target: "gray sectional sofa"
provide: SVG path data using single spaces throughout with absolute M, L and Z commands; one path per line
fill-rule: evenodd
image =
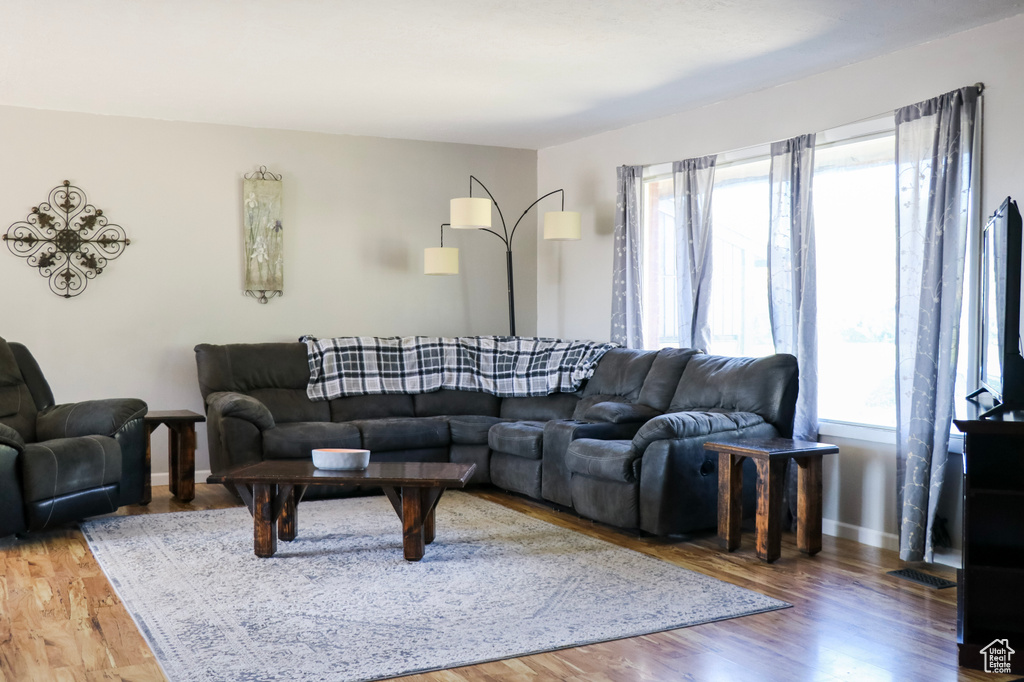
M 557 393 L 542 397 L 502 398 L 483 393 L 447 390 L 411 395 L 365 395 L 315 402 L 308 399 L 306 389 L 310 373 L 305 344 L 297 343 L 199 345 L 195 348 L 200 389 L 206 405 L 211 470 L 214 474 L 262 459 L 310 458 L 314 447 L 369 448 L 372 461 L 459 461 L 478 465 L 472 484 L 490 484 L 574 510 L 579 515 L 622 528 L 639 529 L 657 535 L 679 534 L 715 526 L 717 503 L 717 460 L 703 449 L 704 441 L 752 437 L 791 436 L 797 389 L 797 361 L 788 354 L 752 359 L 711 356 L 688 349 L 639 350 L 613 349 L 602 357 L 592 378 L 577 393 Z M 745 509 L 753 509 L 754 469 L 747 461 Z

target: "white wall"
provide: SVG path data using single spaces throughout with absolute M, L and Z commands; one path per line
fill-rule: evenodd
M 304 335 L 443 335 L 508 333 L 504 246 L 489 234 L 446 230 L 445 244 L 461 247 L 461 277 L 427 277 L 422 274 L 423 247 L 437 245 L 440 224 L 447 221 L 449 198 L 466 195 L 470 172 L 485 182 L 503 207 L 524 208 L 536 197 L 536 151 L 181 123 L 0 107 L 0 232 L 24 217 L 66 178 L 86 191 L 90 201 L 127 230 L 132 245 L 77 297 L 66 300 L 50 292 L 46 278 L 0 246 L 0 337 L 25 343 L 39 360 L 58 402 L 121 396 L 141 397 L 154 409 L 202 409 L 192 349 L 196 343 L 290 341 Z M 264 306 L 243 295 L 241 200 L 243 175 L 262 165 L 284 176 L 285 294 Z M 536 262 L 535 222 L 525 221 L 515 242 L 518 326 L 521 334 L 535 334 Z M 154 435 L 154 471 L 166 471 L 164 430 Z M 208 469 L 205 429 L 200 430 L 197 469 Z
M 538 154 L 538 187 L 561 186 L 583 214 L 583 242 L 538 253 L 538 334 L 574 338 L 608 339 L 609 332 L 615 168 L 622 164 L 647 165 L 737 149 L 811 132 L 816 132 L 870 117 L 976 82 L 985 83 L 983 182 L 982 206 L 989 212 L 1007 195 L 1024 195 L 1024 89 L 1020 76 L 1024 61 L 1024 19 L 1022 15 L 913 48 L 709 106 L 541 150 Z M 878 538 L 896 532 L 894 447 L 847 440 L 826 488 L 826 517 L 842 532 L 845 524 Z

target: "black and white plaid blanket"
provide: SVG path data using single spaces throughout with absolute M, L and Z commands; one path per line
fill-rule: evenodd
M 501 397 L 543 396 L 555 392 L 574 392 L 592 375 L 599 357 L 618 344 L 502 336 L 458 337 L 343 337 L 319 340 L 311 336 L 303 336 L 299 340 L 307 345 L 310 373 L 307 394 L 311 400 L 326 400 L 347 396 L 373 394 L 415 394 L 450 389 L 484 392 Z

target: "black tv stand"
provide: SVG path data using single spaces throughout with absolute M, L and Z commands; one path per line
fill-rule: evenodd
M 1020 587 L 1024 580 L 1024 414 L 1001 404 L 1002 412 L 982 420 L 977 417 L 954 421 L 964 436 L 963 522 L 963 567 L 958 573 L 958 599 L 957 628 L 959 665 L 984 670 L 989 648 L 1002 642 L 1019 652 L 1024 650 L 1024 591 Z M 1015 654 L 1008 672 L 1019 675 L 1024 673 L 1024 656 Z M 973 404 L 968 411 L 977 413 L 988 407 L 986 398 L 980 405 Z

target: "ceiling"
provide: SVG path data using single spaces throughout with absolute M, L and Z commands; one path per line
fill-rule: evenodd
M 0 6 L 0 105 L 176 120 L 539 149 L 742 94 L 904 48 L 1023 12 L 1022 0 L 362 0 L 4 0 Z

